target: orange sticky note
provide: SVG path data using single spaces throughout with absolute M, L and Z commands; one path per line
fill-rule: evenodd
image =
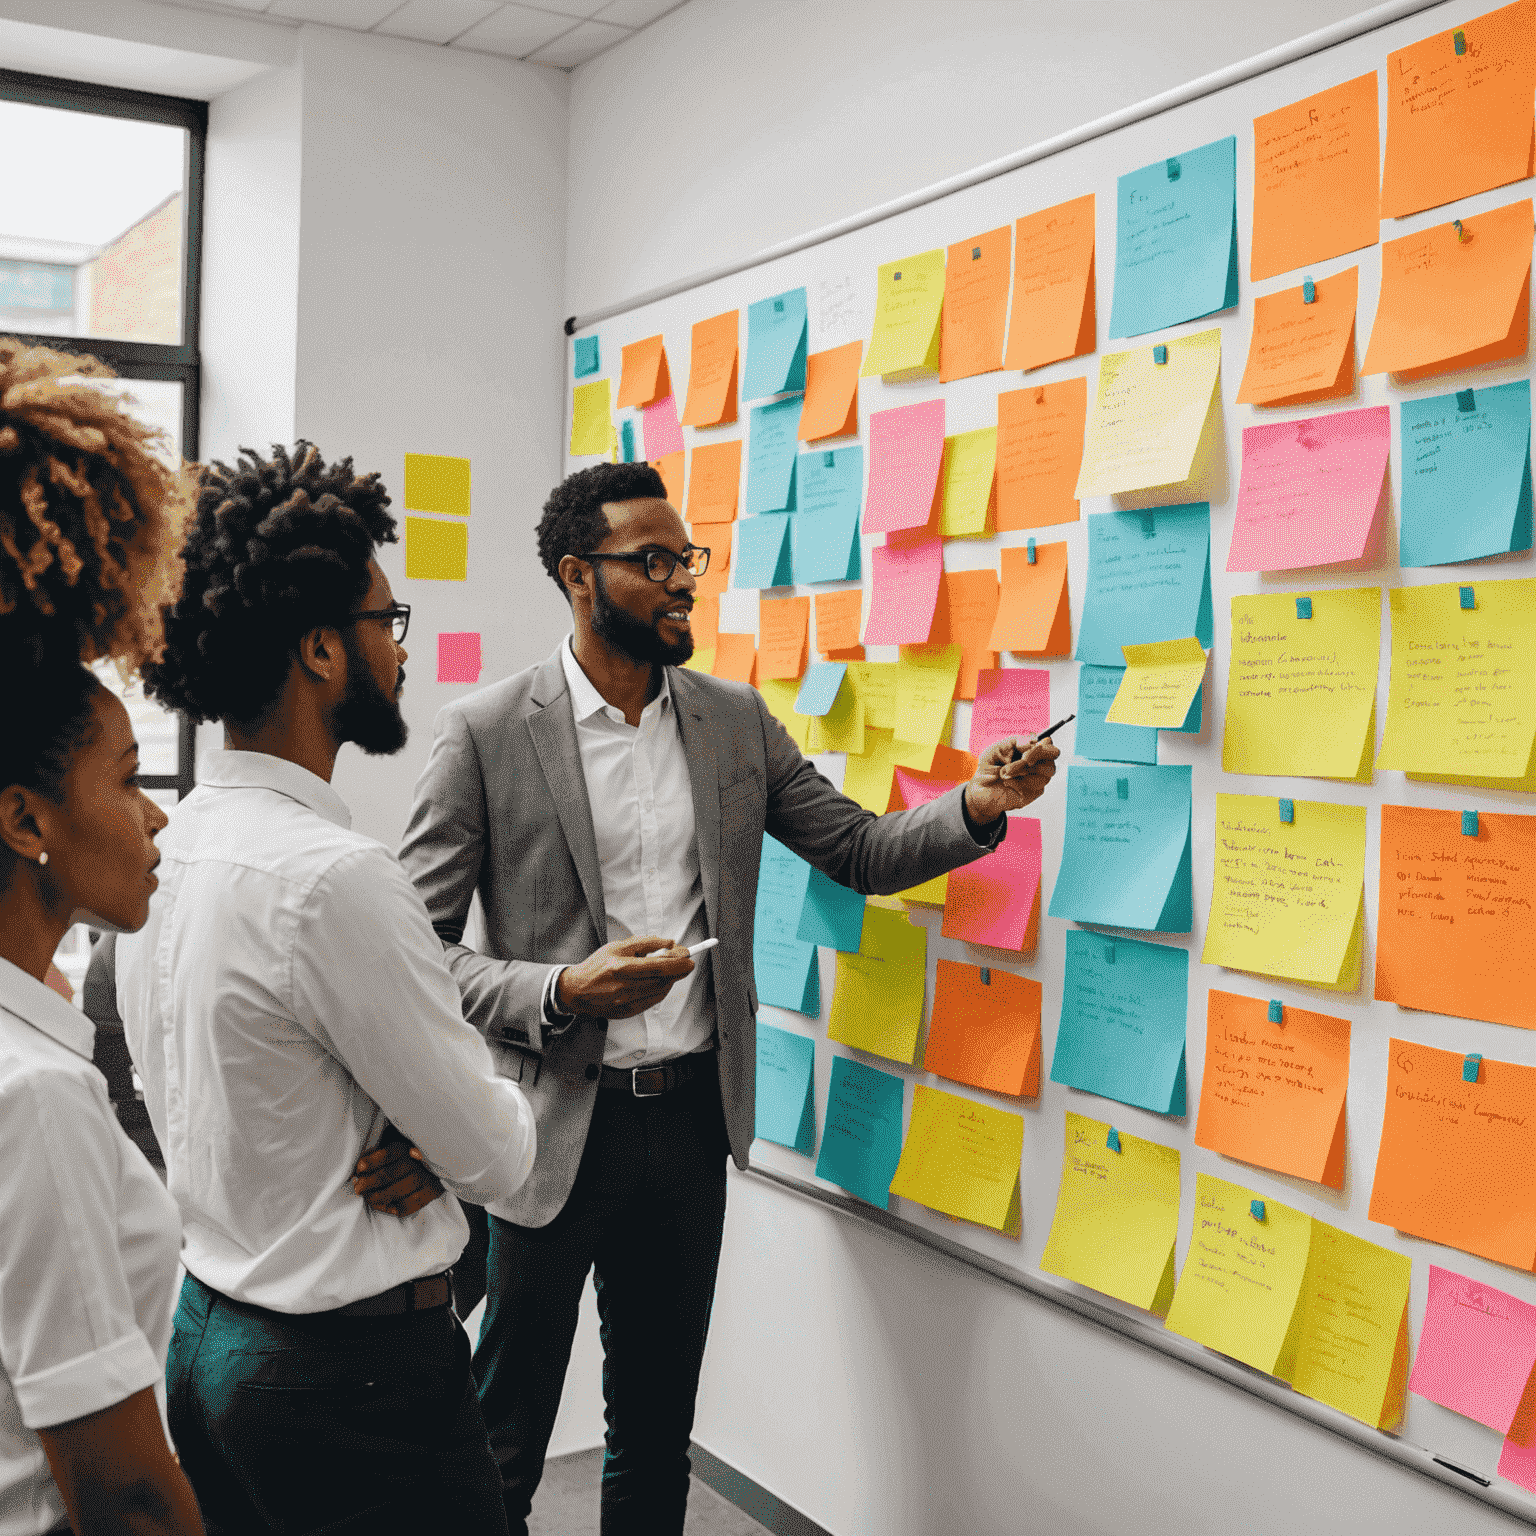
M 680 449 L 653 462 L 652 465 L 662 477 L 666 492 L 666 498 L 675 510 L 681 510 L 684 502 L 685 452 Z
M 823 655 L 855 649 L 862 651 L 860 636 L 862 620 L 862 591 L 858 587 L 815 593 L 817 649 Z
M 727 424 L 737 420 L 737 377 L 739 330 L 739 310 L 733 310 L 693 324 L 688 388 L 685 407 L 680 424 L 704 427 Z
M 728 525 L 705 525 L 689 529 L 690 542 L 710 549 L 710 563 L 704 575 L 696 579 L 695 601 L 710 597 L 717 599 L 728 588 L 732 553 L 731 530 Z
M 717 595 L 700 595 L 696 590 L 694 605 L 690 615 L 690 627 L 696 651 L 708 650 L 712 651 L 716 648 L 719 629 L 719 599 Z
M 714 676 L 750 684 L 756 682 L 756 646 L 753 636 L 720 632 L 718 636 L 713 671 Z
M 617 402 L 618 407 L 643 408 L 672 393 L 663 336 L 656 335 L 623 347 L 621 380 Z
M 1380 217 L 1401 217 L 1532 176 L 1533 91 L 1536 87 L 1536 3 L 1521 0 L 1389 54 L 1387 65 L 1387 137 Z
M 1254 203 L 1250 273 L 1255 282 L 1378 243 L 1378 82 L 1374 71 L 1254 119 Z
M 986 969 L 940 958 L 938 964 L 935 992 L 923 1065 L 925 1069 L 949 1080 L 1012 1096 L 1037 1096 L 1040 1090 L 1042 984 L 994 967 Z
M 1465 833 L 1459 811 L 1383 804 L 1381 811 L 1380 876 L 1375 997 L 1410 1008 L 1536 1030 L 1536 927 L 1536 816 L 1477 812 L 1475 833 Z
M 758 679 L 763 680 L 800 678 L 804 673 L 807 661 L 807 641 L 810 612 L 810 596 L 798 596 L 786 598 L 761 600 L 759 610 L 759 634 Z
M 892 787 L 887 811 L 910 809 L 970 780 L 977 770 L 978 759 L 966 750 L 941 744 L 935 748 L 931 767 L 925 771 L 901 766 Z
M 1390 372 L 1407 381 L 1525 354 L 1528 337 L 1530 272 L 1532 256 L 1533 206 L 1530 198 L 1483 213 L 1464 216 L 1460 239 L 1453 224 L 1443 224 L 1382 244 L 1381 298 L 1361 374 Z
M 978 672 L 997 667 L 997 653 L 989 644 L 999 603 L 999 585 L 996 573 L 988 567 L 979 569 L 945 572 L 941 584 L 940 597 L 929 642 L 931 646 L 961 645 L 961 668 L 957 679 L 955 698 L 974 699 Z
M 857 340 L 839 347 L 808 355 L 806 367 L 806 383 L 797 435 L 799 440 L 809 441 L 856 434 L 858 430 L 858 383 L 863 341 Z
M 1345 1107 L 1350 1061 L 1350 1021 L 1283 1004 L 1281 1022 L 1272 1022 L 1268 1001 L 1212 989 L 1208 993 L 1206 1051 L 1195 1143 L 1220 1154 L 1339 1189 L 1343 1184 L 1345 1148 Z
M 1027 370 L 1094 351 L 1096 340 L 1095 259 L 1095 198 L 1089 194 L 1017 220 L 1015 230 L 1015 273 L 1005 368 Z
M 1012 251 L 1011 229 L 1007 225 L 948 247 L 940 341 L 939 375 L 942 383 L 1001 369 Z
M 1477 1066 L 1477 1082 L 1465 1081 L 1463 1054 L 1394 1038 L 1389 1041 L 1386 1106 L 1369 1209 L 1369 1219 L 1530 1272 L 1536 1265 L 1536 1184 L 1529 1175 L 1536 1152 L 1536 1068 L 1485 1058 Z
M 695 524 L 726 524 L 734 521 L 737 515 L 741 475 L 741 440 L 736 439 L 700 445 L 694 449 L 687 520 Z
M 1021 530 L 1079 520 L 1079 505 L 1075 491 L 1081 468 L 1087 408 L 1087 381 L 1084 376 L 1002 393 L 998 397 L 996 524 L 997 531 Z
M 1358 267 L 1315 282 L 1315 301 L 1306 304 L 1301 286 L 1255 299 L 1253 330 L 1237 402 L 1261 405 L 1292 405 L 1347 396 L 1354 391 L 1355 324 L 1358 292 Z
M 1071 648 L 1067 547 L 1064 542 L 1037 546 L 1035 563 L 1029 563 L 1026 547 L 1008 547 L 1001 550 L 1001 598 L 989 643 L 992 649 L 1039 656 L 1066 656 Z

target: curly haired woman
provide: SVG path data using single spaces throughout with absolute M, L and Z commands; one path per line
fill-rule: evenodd
M 197 1502 L 167 1443 L 159 1407 L 181 1233 L 175 1203 L 114 1118 L 104 1080 L 91 1063 L 92 1025 L 44 984 L 52 955 L 79 910 L 127 931 L 144 925 L 156 880 L 154 839 L 167 817 L 137 786 L 137 749 L 126 710 L 85 664 L 109 659 L 130 672 L 157 656 L 161 605 L 175 594 L 175 547 L 186 505 L 180 479 L 154 457 L 154 434 L 87 379 L 108 373 L 97 363 L 0 338 L 0 741 L 0 1525 L 7 1533 L 201 1533 Z

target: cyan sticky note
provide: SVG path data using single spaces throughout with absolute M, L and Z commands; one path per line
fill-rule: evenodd
M 1123 645 L 1195 637 L 1209 650 L 1214 632 L 1210 566 L 1210 505 L 1203 502 L 1157 508 L 1151 537 L 1147 537 L 1142 512 L 1128 510 L 1088 515 L 1089 567 L 1076 653 L 1078 659 L 1102 667 L 1124 667 Z
M 860 579 L 861 573 L 861 548 L 858 537 L 863 481 L 864 456 L 862 446 L 852 445 L 834 450 L 821 450 L 800 454 L 796 470 L 797 509 L 792 529 L 794 580 L 803 584 Z
M 819 970 L 815 945 L 800 940 L 796 934 L 811 866 L 779 842 L 766 834 L 763 839 L 754 923 L 754 974 L 759 1001 L 817 1018 L 820 1013 Z
M 1264 1201 L 1259 1199 L 1251 1199 L 1250 1204 L 1250 1212 L 1253 1218 L 1261 1222 L 1266 1221 L 1266 1205 Z
M 1106 1145 L 1107 1149 L 1118 1153 L 1121 1151 L 1121 1147 L 1119 1134 L 1116 1128 L 1110 1127 L 1107 1134 Z
M 1400 565 L 1424 567 L 1479 559 L 1532 548 L 1531 387 L 1528 378 L 1476 390 L 1473 409 L 1463 409 L 1457 393 L 1404 401 L 1400 413 L 1402 479 Z
M 636 462 L 635 429 L 633 418 L 626 418 L 621 424 L 620 432 L 622 461 L 626 463 Z
M 583 337 L 576 337 L 574 343 L 574 376 L 580 378 L 595 374 L 600 370 L 600 352 L 598 335 Z
M 1470 1053 L 1464 1058 L 1463 1069 L 1463 1080 L 1470 1083 L 1475 1083 L 1479 1080 L 1480 1068 L 1483 1059 L 1481 1053 Z
M 1110 337 L 1133 337 L 1232 308 L 1238 301 L 1238 260 L 1236 202 L 1236 139 L 1231 136 L 1178 155 L 1179 176 L 1169 179 L 1167 158 L 1118 178 L 1116 209 L 1116 250 Z
M 1162 1114 L 1184 1115 L 1186 1094 L 1185 1039 L 1189 954 L 1184 948 L 1118 939 L 1114 963 L 1106 963 L 1100 936 L 1072 929 L 1065 934 L 1066 954 L 1062 1010 L 1050 1075 L 1052 1081 Z
M 860 946 L 866 901 L 865 896 L 834 881 L 821 871 L 812 866 L 797 929 L 797 938 L 848 953 L 858 953 Z
M 1267 1018 L 1268 1022 L 1276 1024 L 1283 1024 L 1283 1003 L 1277 999 L 1271 999 L 1268 1003 Z
M 808 1156 L 814 1151 L 814 1041 L 810 1038 L 758 1021 L 756 1028 L 756 1072 L 755 1137 L 789 1147 Z
M 788 531 L 793 514 L 779 513 L 742 518 L 737 523 L 737 548 L 732 577 L 733 587 L 758 589 L 787 585 L 792 582 L 792 566 Z
M 1050 916 L 1114 927 L 1187 934 L 1192 929 L 1191 769 L 1188 765 L 1096 767 L 1073 764 L 1068 769 L 1064 811 L 1065 824 L 1060 868 L 1048 909 Z M 1125 799 L 1117 793 L 1119 780 L 1128 785 Z
M 871 1204 L 888 1210 L 890 1183 L 894 1177 L 901 1155 L 904 1090 L 902 1079 L 844 1055 L 833 1058 L 820 1151 L 815 1170 L 817 1177 L 835 1184 Z
M 1155 765 L 1158 759 L 1157 730 L 1153 728 L 1108 723 L 1105 717 L 1123 679 L 1124 667 L 1084 664 L 1079 668 L 1077 714 L 1072 750 L 1075 756 L 1109 762 L 1130 762 Z
M 840 661 L 820 661 L 810 664 L 805 673 L 794 706 L 795 712 L 802 715 L 823 716 L 833 707 L 846 673 L 847 663 Z
M 750 515 L 794 510 L 796 505 L 797 430 L 800 410 L 800 398 L 792 397 L 753 408 L 750 413 L 747 447 L 747 480 L 745 514 Z
M 741 394 L 743 400 L 749 401 L 788 392 L 803 392 L 806 386 L 808 324 L 806 291 L 803 287 L 748 305 L 746 359 Z

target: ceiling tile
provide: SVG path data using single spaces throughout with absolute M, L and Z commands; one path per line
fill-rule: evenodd
M 201 0 L 170 0 L 170 3 L 186 8 L 227 14 L 233 10 L 262 12 L 267 10 L 271 0 L 216 0 L 208 0 L 208 4 Z
M 686 0 L 610 0 L 597 15 L 597 20 L 633 28 L 641 28 L 668 12 L 679 7 Z
M 408 0 L 374 29 L 379 33 L 437 44 L 447 43 L 499 9 L 500 0 Z
M 455 39 L 451 46 L 521 58 L 580 24 L 570 17 L 518 4 L 503 4 L 489 16 Z
M 585 19 L 593 16 L 607 4 L 609 0 L 541 0 L 542 8 L 577 18 Z
M 401 0 L 274 0 L 268 9 L 273 16 L 284 16 L 350 30 L 368 30 L 399 8 Z
M 585 21 L 530 56 L 531 61 L 569 69 L 584 62 L 631 35 L 632 30 L 598 21 Z

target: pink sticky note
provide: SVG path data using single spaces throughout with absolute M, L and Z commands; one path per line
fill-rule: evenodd
M 896 788 L 906 809 L 913 809 L 941 797 L 955 788 L 955 783 L 898 766 L 895 770 Z
M 928 523 L 943 455 L 945 420 L 944 400 L 940 398 L 871 414 L 869 425 L 869 473 L 863 527 L 865 533 L 889 532 L 922 527 Z
M 481 653 L 481 635 L 477 632 L 440 632 L 438 636 L 437 663 L 437 678 L 438 682 L 474 683 L 479 681 L 482 666 Z
M 1536 1362 L 1536 1307 L 1494 1288 L 1431 1264 L 1427 1308 L 1408 1389 L 1502 1433 L 1507 1433 Z
M 1050 695 L 1048 670 L 1032 668 L 983 669 L 978 672 L 976 694 L 972 710 L 968 747 L 973 755 L 980 757 L 992 743 L 1010 736 L 1030 736 L 1049 726 Z
M 863 644 L 921 644 L 929 640 L 943 574 L 942 541 L 936 538 L 900 547 L 875 547 L 871 552 L 872 576 L 871 606 L 863 638 Z
M 1227 564 L 1228 571 L 1267 571 L 1311 567 L 1363 559 L 1369 547 L 1387 466 L 1391 431 L 1387 405 L 1335 413 L 1306 420 L 1270 423 L 1245 429 L 1238 502 Z
M 1032 947 L 1031 933 L 1036 915 L 1042 862 L 1040 821 L 1011 813 L 1006 837 L 994 853 L 949 872 L 942 930 L 944 935 L 973 943 L 1017 951 Z
M 669 394 L 643 410 L 644 455 L 647 461 L 653 463 L 669 454 L 682 450 L 684 445 L 674 397 Z
M 1529 1446 L 1521 1446 L 1509 1439 L 1505 1439 L 1497 1469 L 1499 1475 L 1531 1491 L 1536 1493 L 1536 1436 L 1533 1436 L 1533 1443 Z

